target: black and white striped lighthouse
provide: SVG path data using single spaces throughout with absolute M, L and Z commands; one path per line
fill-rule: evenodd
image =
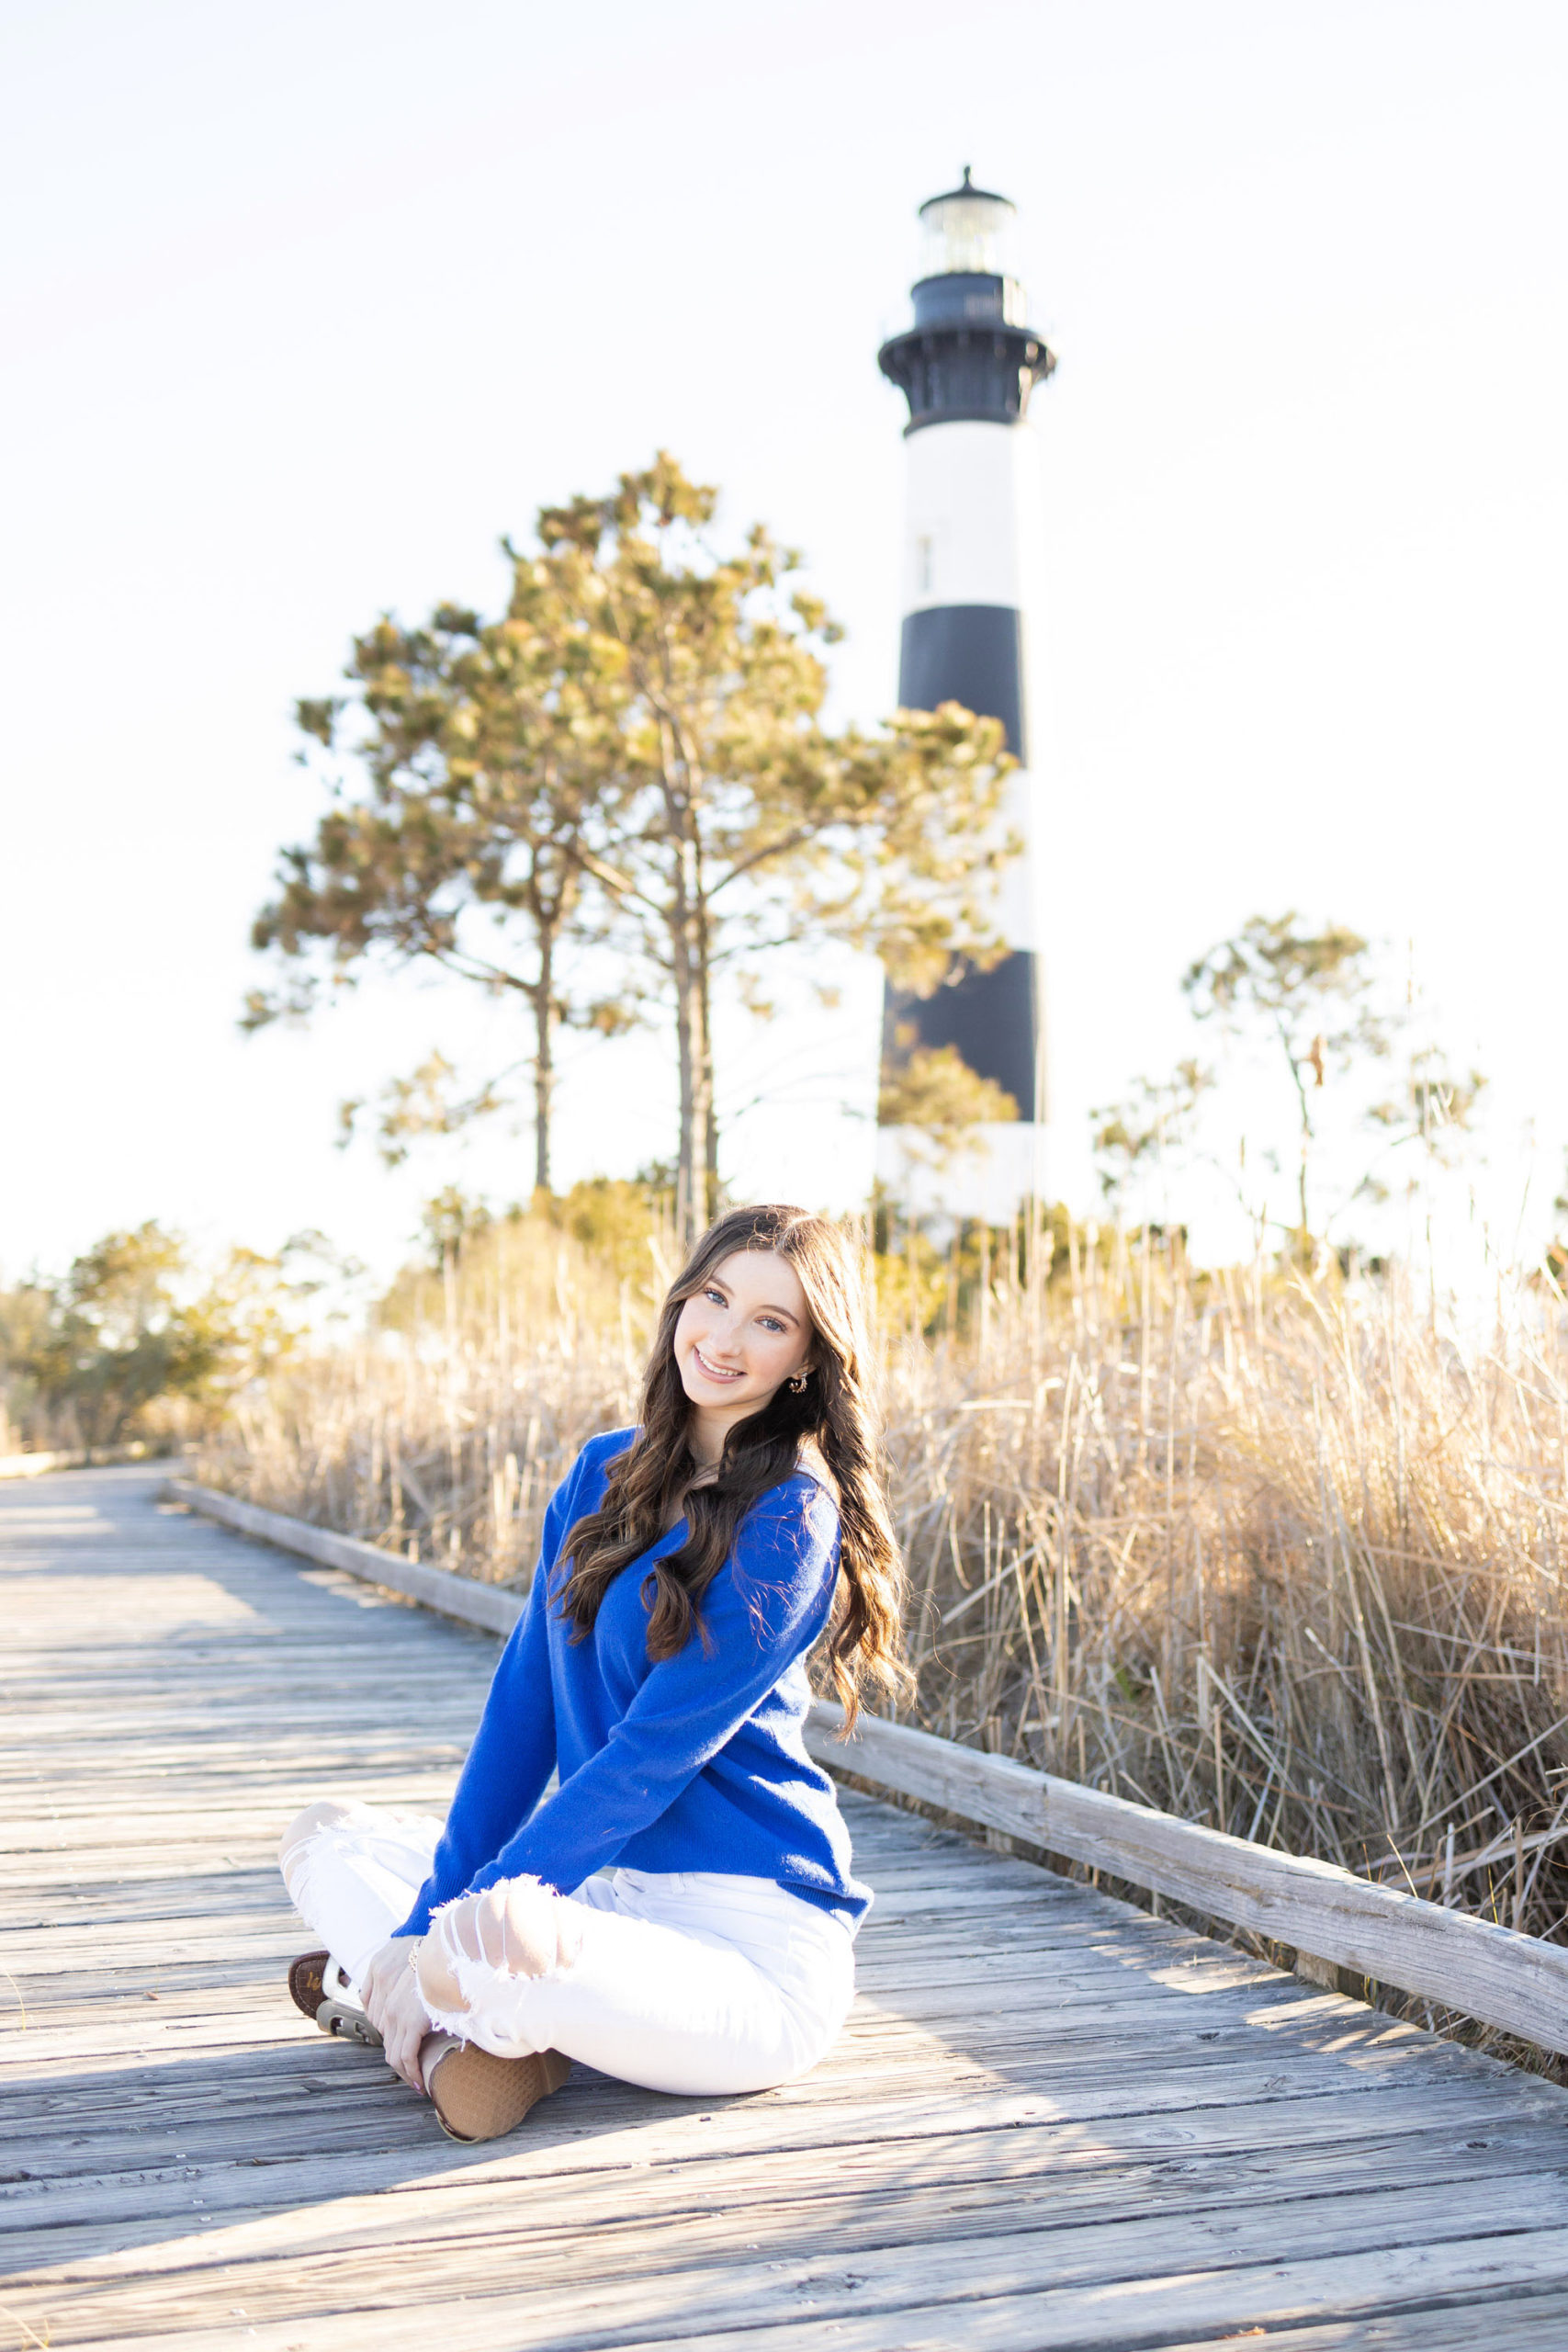
M 974 187 L 966 166 L 961 187 L 921 206 L 922 268 L 912 288 L 913 325 L 882 345 L 879 366 L 908 399 L 907 500 L 898 703 L 930 710 L 949 700 L 1002 721 L 1020 767 L 1012 778 L 1007 821 L 1026 847 L 1003 881 L 997 921 L 1011 952 L 989 971 L 959 970 L 928 999 L 889 989 L 885 1009 L 884 1057 L 899 1061 L 914 1047 L 954 1047 L 973 1070 L 1000 1086 L 1018 1106 L 1018 1121 L 986 1125 L 976 1150 L 943 1175 L 940 1204 L 958 1214 L 1008 1219 L 1021 1198 L 1040 1192 L 1044 1099 L 1043 973 L 1038 904 L 1043 833 L 1032 773 L 1028 682 L 1031 624 L 1038 611 L 1044 527 L 1035 438 L 1026 421 L 1031 393 L 1056 364 L 1041 334 L 1028 324 L 1025 293 L 1012 265 L 1013 205 L 1004 198 Z M 879 1136 L 878 1177 L 901 1193 L 930 1191 L 913 1178 L 920 1156 L 903 1129 L 884 1126 Z

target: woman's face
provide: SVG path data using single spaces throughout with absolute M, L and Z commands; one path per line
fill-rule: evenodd
M 694 1436 L 711 1440 L 697 1450 L 716 1459 L 728 1428 L 762 1408 L 784 1381 L 810 1365 L 813 1333 L 802 1284 L 789 1261 L 773 1251 L 741 1250 L 725 1259 L 699 1290 L 682 1304 L 674 1334 L 674 1353 L 685 1393 L 695 1409 Z

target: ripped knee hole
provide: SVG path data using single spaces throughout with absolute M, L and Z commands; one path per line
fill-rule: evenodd
M 540 1978 L 571 1967 L 579 1956 L 582 1931 L 573 1905 L 535 1881 L 506 1881 L 479 1895 L 454 1904 L 436 1915 L 433 1936 L 422 1951 L 418 1968 L 422 1988 L 436 2007 L 463 2010 L 471 2006 L 460 1982 L 468 1968 L 482 1967 L 510 1977 Z

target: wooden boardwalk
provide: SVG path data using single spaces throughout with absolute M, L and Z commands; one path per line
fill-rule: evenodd
M 0 2058 L 0 2344 L 365 2352 L 690 2345 L 704 2352 L 1025 2352 L 1041 2346 L 1194 2347 L 1261 2335 L 1276 2352 L 1341 2346 L 1568 2347 L 1568 2094 L 1384 2018 L 1112 1901 L 858 1797 L 847 1798 L 861 1871 L 879 1892 L 861 1942 L 860 1998 L 839 2051 L 806 2082 L 760 2097 L 698 2103 L 627 2089 L 581 2071 L 511 2140 L 471 2151 L 452 2144 L 375 2054 L 327 2042 L 288 2007 L 282 1966 L 301 1941 L 271 1860 L 279 1824 L 323 1785 L 438 1808 L 449 1789 L 495 1657 L 491 1641 L 157 1504 L 152 1471 L 69 1474 L 0 1491 L 0 1769 L 5 1787 Z

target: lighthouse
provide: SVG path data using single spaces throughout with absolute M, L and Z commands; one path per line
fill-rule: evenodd
M 1019 767 L 1010 778 L 1006 826 L 1025 846 L 1000 882 L 995 921 L 1010 952 L 987 972 L 958 965 L 928 998 L 888 988 L 884 1007 L 884 1067 L 897 1067 L 920 1049 L 954 1048 L 972 1070 L 1010 1096 L 1018 1117 L 979 1127 L 974 1148 L 938 1173 L 913 1132 L 884 1125 L 878 1137 L 878 1177 L 903 1199 L 1000 1223 L 1042 1189 L 1044 1085 L 1043 971 L 1039 907 L 1043 840 L 1032 761 L 1029 680 L 1032 627 L 1039 612 L 1043 524 L 1036 438 L 1027 421 L 1031 394 L 1056 365 L 1040 332 L 1031 326 L 1012 251 L 1016 209 L 1006 198 L 975 187 L 966 165 L 961 186 L 920 206 L 921 267 L 912 291 L 913 324 L 881 346 L 879 367 L 908 398 L 906 508 L 898 700 L 902 707 L 930 710 L 950 701 L 1001 721 Z

